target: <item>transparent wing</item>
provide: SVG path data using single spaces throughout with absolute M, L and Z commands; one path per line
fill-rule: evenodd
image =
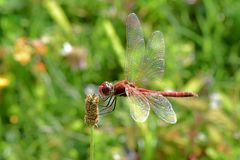
M 148 118 L 150 110 L 150 108 L 148 100 L 144 95 L 135 88 L 128 86 L 126 88 L 126 93 L 130 102 L 130 113 L 133 119 L 138 122 L 144 122 Z
M 138 17 L 133 13 L 132 13 L 128 15 L 126 22 L 126 33 L 127 47 L 126 58 L 125 71 L 125 75 L 126 79 L 132 82 L 136 81 L 139 70 L 139 68 L 138 68 L 141 61 L 141 55 L 143 55 L 145 51 L 145 45 L 143 33 Z
M 175 124 L 177 121 L 176 115 L 174 111 L 170 102 L 163 96 L 159 94 L 155 93 L 149 93 L 149 92 L 146 94 L 144 94 L 147 99 L 148 99 L 150 106 L 158 117 L 162 119 L 168 123 Z
M 163 74 L 165 66 L 165 62 L 164 58 L 165 52 L 165 47 L 164 38 L 162 32 L 158 31 L 154 31 L 148 41 L 147 45 L 147 49 L 145 54 L 143 55 L 141 65 L 141 73 L 139 77 L 138 78 L 142 84 L 143 83 L 144 83 L 157 78 L 161 76 Z
M 127 50 L 126 55 L 126 62 L 125 71 L 126 75 L 125 75 L 128 80 L 132 82 L 136 82 L 138 84 L 143 84 L 160 76 L 164 71 L 164 66 L 165 62 L 164 61 L 165 47 L 163 34 L 159 31 L 157 31 L 153 32 L 147 43 L 147 48 L 145 51 L 145 45 L 143 33 L 140 22 L 139 21 L 137 17 L 134 13 L 132 13 L 128 15 L 126 23 Z

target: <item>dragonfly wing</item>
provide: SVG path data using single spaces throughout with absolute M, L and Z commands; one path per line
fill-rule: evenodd
M 126 23 L 126 27 L 127 49 L 126 56 L 125 75 L 126 79 L 127 79 L 132 82 L 136 82 L 138 84 L 144 84 L 151 80 L 152 80 L 160 76 L 164 71 L 164 67 L 165 63 L 164 59 L 165 51 L 165 47 L 163 34 L 159 31 L 157 31 L 153 32 L 147 43 L 147 49 L 145 49 L 145 45 L 143 33 L 138 17 L 133 13 L 132 13 L 128 15 Z
M 158 117 L 162 119 L 168 123 L 175 124 L 177 121 L 176 115 L 173 109 L 171 104 L 168 100 L 168 99 L 161 95 L 156 93 L 148 93 L 144 95 L 147 96 L 145 97 L 149 100 L 150 106 Z
M 151 80 L 155 79 L 159 77 L 163 74 L 165 66 L 165 59 L 164 61 L 165 49 L 164 37 L 161 31 L 154 31 L 148 41 L 146 53 L 142 56 L 140 69 L 141 71 L 138 78 L 137 78 L 140 82 L 141 83 L 146 83 L 150 80 Z
M 130 81 L 135 81 L 139 72 L 139 66 L 141 58 L 141 55 L 144 54 L 145 50 L 145 45 L 143 33 L 140 22 L 136 14 L 132 13 L 128 15 L 126 22 L 126 30 L 127 50 L 126 55 L 125 74 L 126 74 L 125 77 Z
M 144 122 L 148 118 L 150 110 L 150 108 L 148 100 L 143 94 L 136 89 L 129 86 L 127 87 L 126 88 L 126 93 L 130 102 L 130 113 L 133 119 L 138 122 Z

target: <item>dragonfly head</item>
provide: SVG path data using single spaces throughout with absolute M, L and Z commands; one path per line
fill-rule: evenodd
M 112 94 L 113 92 L 113 87 L 112 83 L 110 83 L 107 81 L 104 82 L 100 85 L 98 89 L 99 93 L 103 96 L 107 96 Z

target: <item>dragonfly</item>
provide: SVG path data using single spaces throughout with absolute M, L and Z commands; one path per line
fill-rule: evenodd
M 146 84 L 162 75 L 164 71 L 165 66 L 165 62 L 164 58 L 165 54 L 165 47 L 164 38 L 162 32 L 158 31 L 153 32 L 145 47 L 145 43 L 143 33 L 139 19 L 135 13 L 132 13 L 127 16 L 126 23 L 126 33 L 127 45 L 125 65 L 125 79 L 118 81 L 114 84 L 107 81 L 104 81 L 98 88 L 99 93 L 101 98 L 104 102 L 103 106 L 100 110 L 100 114 L 104 114 L 109 113 L 115 110 L 117 98 L 120 97 L 127 97 L 129 100 L 131 105 L 130 108 L 130 114 L 133 119 L 138 122 L 144 122 L 149 117 L 150 109 L 154 111 L 157 116 L 158 117 L 166 122 L 174 125 L 177 121 L 176 115 L 171 104 L 166 97 L 192 97 L 199 96 L 195 93 L 189 92 L 163 92 L 155 90 L 147 89 L 139 86 Z

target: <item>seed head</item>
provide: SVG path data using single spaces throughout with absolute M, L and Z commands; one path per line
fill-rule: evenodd
M 99 112 L 98 108 L 99 98 L 98 96 L 94 94 L 91 94 L 87 96 L 85 100 L 85 105 L 86 109 L 85 114 L 85 123 L 90 126 L 97 125 L 97 124 L 99 120 Z

